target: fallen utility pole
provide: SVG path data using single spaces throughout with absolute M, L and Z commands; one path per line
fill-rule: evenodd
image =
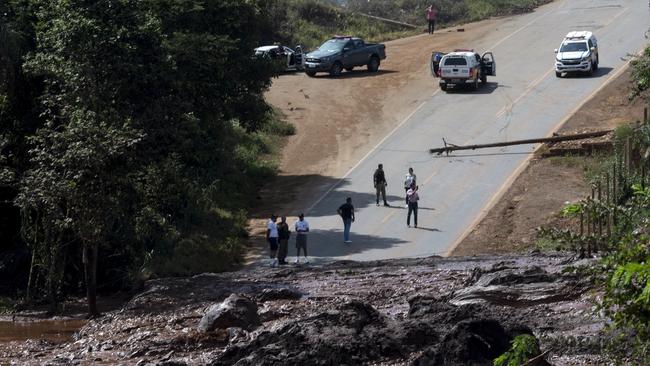
M 603 130 L 605 131 L 600 131 L 577 134 L 551 137 L 521 140 L 517 140 L 505 142 L 501 142 L 485 144 L 480 144 L 461 146 L 449 143 L 443 138 L 444 147 L 429 149 L 430 153 L 436 153 L 439 155 L 443 153 L 449 154 L 450 151 L 465 150 L 471 150 L 494 147 L 501 147 L 515 145 L 529 144 L 568 141 L 585 139 L 587 138 L 598 137 L 606 135 L 614 130 Z
M 381 17 L 375 16 L 368 14 L 359 12 L 355 12 L 354 14 L 363 16 L 369 18 L 385 22 L 398 25 L 409 27 L 416 29 L 420 27 L 407 23 Z

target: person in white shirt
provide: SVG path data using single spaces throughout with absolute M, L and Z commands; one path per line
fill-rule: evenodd
M 405 178 L 404 185 L 405 192 L 409 192 L 408 191 L 412 186 L 416 184 L 416 176 L 413 171 L 413 170 L 412 166 L 408 169 L 408 173 L 407 173 Z M 408 208 L 408 195 L 405 199 L 406 206 L 404 207 Z
M 307 234 L 309 231 L 309 226 L 308 222 L 304 219 L 304 215 L 302 212 L 299 216 L 299 220 L 295 222 L 294 226 L 296 234 L 296 247 L 297 251 L 295 264 L 299 263 L 300 250 L 303 249 L 305 259 L 305 263 L 309 263 L 307 252 Z
M 278 248 L 278 239 L 279 235 L 276 223 L 276 219 L 277 219 L 275 215 L 272 215 L 267 224 L 266 239 L 269 244 L 270 252 L 271 264 L 270 262 L 271 267 L 275 267 L 277 264 L 277 260 L 276 256 Z

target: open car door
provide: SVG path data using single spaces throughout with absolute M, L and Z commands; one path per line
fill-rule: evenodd
M 485 75 L 496 76 L 496 63 L 493 55 L 492 52 L 488 52 L 484 53 L 481 59 L 483 63 L 484 71 Z
M 430 67 L 431 69 L 431 73 L 433 77 L 439 77 L 440 75 L 439 68 L 441 59 L 446 54 L 441 52 L 435 51 L 433 51 L 431 57 Z

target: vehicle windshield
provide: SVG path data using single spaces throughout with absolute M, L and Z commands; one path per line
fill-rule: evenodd
M 447 66 L 463 66 L 467 65 L 467 62 L 465 58 L 463 57 L 452 57 L 444 60 L 444 65 Z
M 561 48 L 559 52 L 583 52 L 588 50 L 587 43 L 585 42 L 574 42 L 570 43 L 564 43 Z
M 333 39 L 329 40 L 323 44 L 318 48 L 321 51 L 331 52 L 334 51 L 341 51 L 348 41 L 347 39 Z

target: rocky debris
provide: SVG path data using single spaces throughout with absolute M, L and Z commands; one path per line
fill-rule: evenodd
M 249 330 L 261 325 L 260 317 L 257 312 L 257 304 L 249 298 L 243 295 L 236 294 L 232 294 L 220 304 L 212 305 L 200 321 L 198 327 L 199 332 L 208 332 L 217 328 L 222 329 L 233 327 L 237 327 Z
M 274 270 L 267 267 L 255 267 L 237 272 L 198 275 L 191 278 L 170 278 L 147 281 L 145 292 L 133 299 L 120 310 L 108 312 L 101 318 L 88 322 L 69 343 L 53 344 L 30 341 L 4 346 L 0 342 L 0 364 L 20 362 L 28 365 L 91 364 L 97 359 L 106 364 L 271 365 L 407 365 L 416 361 L 433 363 L 437 358 L 466 365 L 461 359 L 473 354 L 473 342 L 479 341 L 491 346 L 501 330 L 507 335 L 506 342 L 519 332 L 534 330 L 539 337 L 542 351 L 553 350 L 545 356 L 557 366 L 600 363 L 598 343 L 604 322 L 594 315 L 585 285 L 564 270 L 584 263 L 573 260 L 570 255 L 509 256 L 470 258 L 426 258 L 365 262 L 344 262 Z M 513 291 L 513 297 L 530 285 L 542 292 L 549 288 L 548 302 L 520 301 L 514 306 L 486 300 L 455 303 L 454 299 L 467 288 L 489 288 L 494 286 Z M 220 307 L 236 298 L 242 298 L 245 324 L 215 324 L 206 313 L 216 316 Z M 557 348 L 557 341 L 570 337 L 585 337 L 580 347 Z M 493 319 L 498 320 L 498 326 L 486 326 L 487 334 L 473 328 L 492 323 Z M 478 359 L 492 357 L 484 350 L 473 356 Z M 577 287 L 556 287 L 557 283 L 576 283 Z M 200 322 L 207 330 L 210 322 L 214 330 L 198 331 Z M 552 297 L 552 291 L 561 290 L 562 296 Z
M 257 297 L 259 301 L 264 302 L 268 301 L 283 300 L 296 300 L 300 299 L 303 295 L 300 291 L 294 288 L 288 288 L 267 288 L 262 290 L 261 294 Z
M 446 335 L 440 344 L 428 349 L 418 358 L 414 362 L 414 366 L 440 366 L 470 364 L 474 366 L 493 366 L 493 360 L 508 350 L 510 343 L 516 334 L 509 334 L 497 320 L 466 320 L 459 323 Z
M 548 303 L 578 298 L 582 293 L 585 286 L 573 276 L 556 273 L 550 273 L 538 266 L 526 267 L 510 267 L 500 264 L 486 272 L 474 271 L 471 279 L 467 282 L 474 282 L 474 284 L 456 291 L 451 303 L 457 305 L 463 305 L 475 303 L 488 303 L 496 305 L 519 306 Z
M 389 331 L 386 320 L 378 311 L 368 304 L 354 300 L 342 305 L 339 309 L 325 312 L 303 319 L 288 322 L 273 330 L 259 333 L 255 339 L 246 344 L 229 347 L 212 365 L 230 365 L 236 363 L 240 365 L 344 365 L 354 365 L 369 361 L 376 357 L 400 355 L 400 343 Z

